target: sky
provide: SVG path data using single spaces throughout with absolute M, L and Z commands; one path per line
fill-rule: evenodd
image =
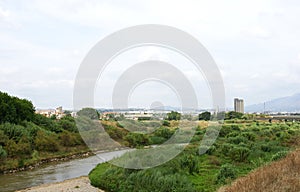
M 0 91 L 31 100 L 37 108 L 54 108 L 58 106 L 62 106 L 67 109 L 73 109 L 73 87 L 77 72 L 83 59 L 94 45 L 108 35 L 123 28 L 144 24 L 158 24 L 172 26 L 189 33 L 205 46 L 214 59 L 222 75 L 226 96 L 226 107 L 232 107 L 234 97 L 239 97 L 245 99 L 245 105 L 256 104 L 276 98 L 300 93 L 300 2 L 296 0 L 269 0 L 261 1 L 257 0 L 245 1 L 232 0 L 224 1 L 209 0 L 205 1 L 193 0 L 178 1 L 174 0 L 153 0 L 149 1 L 127 0 L 104 1 L 98 0 L 54 0 L 50 1 L 36 0 L 0 0 Z M 138 62 L 151 59 L 157 59 L 171 63 L 184 72 L 196 91 L 199 102 L 199 108 L 209 108 L 212 102 L 207 84 L 202 76 L 195 71 L 191 63 L 182 56 L 169 50 L 161 48 L 147 46 L 130 50 L 114 59 L 99 78 L 95 90 L 95 107 L 108 108 L 112 106 L 111 97 L 114 85 L 122 73 L 129 67 Z M 180 102 L 175 93 L 166 86 L 157 82 L 146 82 L 133 89 L 129 101 L 131 107 L 148 107 L 154 102 L 160 102 L 164 105 L 179 106 Z

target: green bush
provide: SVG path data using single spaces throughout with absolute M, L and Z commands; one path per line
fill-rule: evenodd
M 168 129 L 170 128 L 161 127 L 159 128 L 154 131 L 154 135 L 160 137 L 164 137 L 162 138 L 169 139 L 173 135 L 175 131 L 173 130 Z
M 242 136 L 237 136 L 235 137 L 229 137 L 228 139 L 229 143 L 236 144 L 237 145 L 241 143 L 247 143 L 248 141 L 248 139 Z
M 81 144 L 81 142 L 78 138 L 76 134 L 77 133 L 72 133 L 68 131 L 64 130 L 63 132 L 59 134 L 59 138 L 62 145 L 65 146 L 70 147 L 75 146 Z
M 129 146 L 134 147 L 149 145 L 149 136 L 142 133 L 137 133 L 131 132 L 127 134 L 124 139 L 126 141 L 129 143 Z
M 203 152 L 205 152 L 205 154 L 212 155 L 215 150 L 216 152 L 216 147 L 214 145 L 210 146 L 202 145 L 199 147 L 199 151 L 202 155 Z
M 198 173 L 199 169 L 199 162 L 197 157 L 191 154 L 186 154 L 182 156 L 178 159 L 178 160 L 182 170 L 187 170 L 190 174 L 194 173 Z
M 250 151 L 247 147 L 235 146 L 237 147 L 233 147 L 229 152 L 229 155 L 231 159 L 235 161 L 242 162 L 246 161 L 249 155 L 250 155 Z
M 228 180 L 231 180 L 236 178 L 237 176 L 237 172 L 234 166 L 230 164 L 224 164 L 226 165 L 222 165 L 220 170 L 218 174 L 217 173 L 217 178 L 216 182 L 219 184 L 226 184 Z
M 192 184 L 189 180 L 184 174 L 176 173 L 172 173 L 162 168 L 154 168 L 142 170 L 133 170 L 110 166 L 104 164 L 102 165 L 98 165 L 89 175 L 90 180 L 92 185 L 100 188 L 106 191 L 112 191 L 125 192 L 129 191 L 136 192 L 142 191 L 143 192 L 158 192 L 162 191 L 167 192 L 172 192 L 176 191 L 181 192 L 194 192 L 195 190 Z
M 271 160 L 274 161 L 280 160 L 281 159 L 285 157 L 286 157 L 286 156 L 288 153 L 288 151 L 280 151 L 278 152 L 272 156 Z
M 164 126 L 168 126 L 169 127 L 170 126 L 170 122 L 166 120 L 164 120 L 162 124 Z
M 246 138 L 250 141 L 255 141 L 256 137 L 257 136 L 253 133 L 249 132 L 244 132 L 240 134 L 242 135 L 240 136 L 242 136 Z
M 151 145 L 156 144 L 160 144 L 164 143 L 167 139 L 163 137 L 156 136 L 152 136 L 148 139 L 150 139 L 150 143 Z
M 48 133 L 48 134 L 43 131 L 38 131 L 37 136 L 35 140 L 35 145 L 37 150 L 42 151 L 44 151 L 55 152 L 59 150 L 59 146 L 58 141 L 56 135 L 52 134 L 53 133 Z
M 220 130 L 219 135 L 220 137 L 224 137 L 228 135 L 232 130 L 230 125 L 223 125 L 221 129 Z
M 272 148 L 270 145 L 271 144 L 265 144 L 261 145 L 261 150 L 265 152 L 271 152 Z
M 4 150 L 1 144 L 0 146 L 0 162 L 4 160 L 7 156 L 7 153 L 5 149 Z

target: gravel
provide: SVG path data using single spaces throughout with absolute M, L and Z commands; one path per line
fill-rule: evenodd
M 33 187 L 26 189 L 18 191 L 19 192 L 104 192 L 104 191 L 94 187 L 91 185 L 89 180 L 87 176 L 83 176 L 77 178 L 66 180 L 61 182 L 45 184 L 39 186 Z

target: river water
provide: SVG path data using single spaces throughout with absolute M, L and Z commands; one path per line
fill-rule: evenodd
M 56 163 L 54 164 L 43 165 L 39 167 L 32 170 L 25 171 L 19 172 L 12 174 L 0 175 L 0 192 L 7 192 L 14 191 L 22 189 L 47 183 L 55 182 L 59 182 L 68 179 L 75 178 L 81 176 L 86 175 L 98 164 L 110 160 L 115 157 L 117 157 L 123 154 L 129 150 L 119 150 L 121 151 L 107 152 L 103 153 L 99 153 L 95 156 L 88 157 L 83 159 L 77 159 L 65 162 Z

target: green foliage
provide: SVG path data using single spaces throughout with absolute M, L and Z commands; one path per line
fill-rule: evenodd
M 265 152 L 271 152 L 272 148 L 272 146 L 268 144 L 262 144 L 261 146 L 261 150 Z
M 12 123 L 17 124 L 25 120 L 29 121 L 33 119 L 35 110 L 32 103 L 29 101 L 25 99 L 18 99 L 20 98 L 10 96 L 6 93 L 0 92 L 0 123 L 8 122 Z
M 1 144 L 0 146 L 0 162 L 4 160 L 7 156 L 7 153 L 5 149 L 4 150 Z
M 38 151 L 44 151 L 55 152 L 59 150 L 59 146 L 57 136 L 55 134 L 51 133 L 47 133 L 43 131 L 38 131 L 35 140 L 35 144 Z
M 242 131 L 241 136 L 246 138 L 250 141 L 255 141 L 256 137 L 256 135 L 254 133 L 250 132 L 243 132 Z
M 168 126 L 169 127 L 170 126 L 170 122 L 166 120 L 164 120 L 162 124 L 164 126 Z
M 32 122 L 37 125 L 44 129 L 49 131 L 58 133 L 62 131 L 61 127 L 58 126 L 56 121 L 51 120 L 51 119 L 44 116 L 40 114 L 36 114 L 34 117 L 33 121 Z
M 36 150 L 34 150 L 31 156 L 32 156 L 32 160 L 36 160 L 34 161 L 39 160 L 40 156 L 39 158 L 39 152 Z
M 62 128 L 60 129 L 66 130 L 72 132 L 78 132 L 78 128 L 77 130 L 75 119 L 71 116 L 65 116 L 59 120 L 58 123 L 58 125 Z
M 247 143 L 248 141 L 248 139 L 242 136 L 239 136 L 239 135 L 235 137 L 229 137 L 228 140 L 230 143 L 234 144 Z
M 243 115 L 243 113 L 235 112 L 236 111 L 231 111 L 225 114 L 225 120 L 230 119 L 242 119 Z
M 200 119 L 198 120 L 202 120 L 209 121 L 211 118 L 211 113 L 206 111 L 207 112 L 201 112 L 203 113 L 199 114 L 198 118 Z
M 0 125 L 0 130 L 3 131 L 4 134 L 10 139 L 12 139 L 16 141 L 19 141 L 22 136 L 23 135 L 24 135 L 26 130 L 25 130 L 23 126 L 19 125 L 11 124 L 7 122 L 5 123 Z
M 237 172 L 234 166 L 230 164 L 226 164 L 222 165 L 220 170 L 217 176 L 217 178 L 216 182 L 219 184 L 225 184 L 229 181 L 236 178 L 237 176 Z
M 170 113 L 167 113 L 167 120 L 170 120 L 168 121 L 172 120 L 176 120 L 176 121 L 181 119 L 181 114 L 180 113 L 175 111 L 171 111 Z
M 195 155 L 191 154 L 187 154 L 182 156 L 179 158 L 180 166 L 181 164 L 181 169 L 184 169 L 188 171 L 188 173 L 192 174 L 193 173 L 198 173 L 200 167 L 199 166 L 199 161 L 197 157 Z
M 286 153 L 287 147 L 299 133 L 296 129 L 300 129 L 296 123 L 286 126 L 282 126 L 273 122 L 273 124 L 266 123 L 246 122 L 238 120 L 230 120 L 233 122 L 224 125 L 220 132 L 220 136 L 216 141 L 208 139 L 201 140 L 205 132 L 210 137 L 217 136 L 217 130 L 212 127 L 206 128 L 199 127 L 195 128 L 196 133 L 193 139 L 194 143 L 186 147 L 184 151 L 175 158 L 164 164 L 154 168 L 148 169 L 148 172 L 143 170 L 132 170 L 117 168 L 113 166 L 104 170 L 96 170 L 100 176 L 94 178 L 98 186 L 106 191 L 157 191 L 168 191 L 172 188 L 169 182 L 174 184 L 172 184 L 174 191 L 179 191 L 178 182 L 175 177 L 168 176 L 178 174 L 186 180 L 183 191 L 188 188 L 186 186 L 191 186 L 190 191 L 216 191 L 219 186 L 227 183 L 239 176 L 245 175 L 258 166 L 264 165 L 272 160 L 276 160 L 284 157 Z M 149 142 L 152 144 L 163 142 L 171 135 L 170 131 L 174 131 L 174 127 L 160 127 L 149 135 Z M 156 173 L 161 178 L 166 179 L 168 182 L 157 182 Z M 205 154 L 199 155 L 200 151 L 206 151 Z M 132 161 L 135 163 L 141 163 L 138 161 Z M 135 143 L 133 138 L 130 142 Z M 129 134 L 134 138 L 137 136 Z M 151 187 L 159 185 L 154 188 Z
M 224 137 L 228 135 L 232 130 L 230 125 L 222 125 L 222 129 L 221 127 L 219 134 L 220 137 Z
M 81 110 L 77 112 L 77 115 L 81 117 L 89 117 L 87 118 L 95 120 L 99 119 L 99 115 L 100 116 L 98 111 L 92 108 L 85 108 L 81 109 Z
M 199 147 L 199 151 L 202 152 L 204 152 L 204 150 L 206 154 L 211 155 L 212 155 L 215 150 L 216 152 L 216 147 L 214 145 L 210 146 L 202 145 Z
M 231 159 L 238 162 L 242 162 L 246 161 L 248 157 L 250 154 L 250 149 L 246 147 L 237 146 L 230 149 L 232 150 L 229 151 L 229 155 Z
M 286 157 L 286 156 L 288 153 L 288 151 L 280 151 L 278 152 L 272 156 L 271 160 L 274 161 L 280 160 L 281 159 L 285 157 Z
M 124 139 L 126 141 L 130 144 L 128 145 L 132 147 L 144 146 L 149 144 L 149 136 L 145 134 L 141 133 L 137 133 L 131 132 L 127 134 Z
M 149 141 L 151 145 L 160 144 L 164 143 L 167 139 L 163 137 L 157 136 L 151 136 L 149 139 L 151 140 Z
M 112 166 L 108 167 L 104 164 L 102 165 L 98 165 L 89 175 L 90 180 L 92 185 L 98 187 L 107 191 L 112 191 L 125 192 L 129 191 L 136 192 L 142 191 L 143 192 L 158 192 L 162 191 L 167 192 L 172 192 L 176 191 L 181 192 L 194 192 L 195 190 L 191 182 L 190 182 L 185 174 L 174 173 L 169 171 L 166 169 L 162 169 L 154 168 L 142 170 L 130 170 Z M 105 169 L 101 168 L 103 166 L 107 167 Z
M 82 149 L 85 145 L 77 130 L 74 118 L 69 115 L 59 120 L 53 117 L 49 118 L 39 114 L 35 114 L 34 107 L 30 101 L 9 96 L 5 93 L 0 92 L 0 142 L 1 150 L 0 148 L 1 157 L 0 172 L 9 169 L 14 169 L 18 167 L 22 167 L 29 164 L 34 163 L 39 160 L 39 153 L 42 153 L 44 158 L 47 158 L 51 154 L 57 152 L 64 155 L 76 151 L 82 151 Z M 82 146 L 77 149 L 78 145 Z
M 128 133 L 128 131 L 126 129 L 122 128 L 109 125 L 105 125 L 104 128 L 105 126 L 105 130 L 108 135 L 109 133 L 109 136 L 113 139 L 119 141 L 117 140 L 122 140 Z
M 5 134 L 3 130 L 0 130 L 0 145 L 3 146 L 6 144 L 9 139 L 10 138 L 6 135 Z
M 154 131 L 154 135 L 158 137 L 162 137 L 166 139 L 168 139 L 176 132 L 173 130 L 168 129 L 170 128 L 161 127 L 159 128 Z
M 70 147 L 82 144 L 83 141 L 78 137 L 78 133 L 74 133 L 64 130 L 63 132 L 59 134 L 59 138 L 61 143 L 61 145 L 68 147 Z

